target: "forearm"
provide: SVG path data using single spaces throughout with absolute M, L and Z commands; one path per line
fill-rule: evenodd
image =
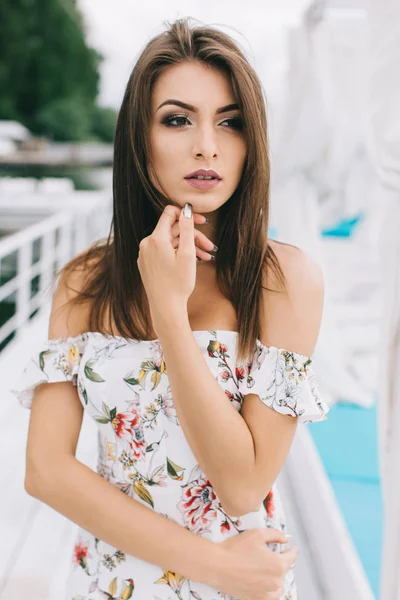
M 111 483 L 71 456 L 66 458 L 52 468 L 47 467 L 36 474 L 27 479 L 26 488 L 28 492 L 100 539 L 120 550 L 143 560 L 184 576 L 192 580 L 217 587 L 219 573 L 225 566 L 222 549 L 219 545 L 194 534 L 181 526 L 126 495 Z
M 254 471 L 255 455 L 252 435 L 245 421 L 233 406 L 210 370 L 192 333 L 186 311 L 182 310 L 177 312 L 165 311 L 169 319 L 158 318 L 157 331 L 163 350 L 165 363 L 177 414 L 189 444 L 199 464 L 214 487 L 225 510 L 230 514 L 240 513 L 242 505 L 246 502 L 245 494 L 249 495 L 249 485 Z M 239 491 L 243 489 L 243 504 Z

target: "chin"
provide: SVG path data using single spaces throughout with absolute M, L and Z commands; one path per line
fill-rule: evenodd
M 183 208 L 188 201 L 191 204 L 194 212 L 212 212 L 216 210 L 225 203 L 227 199 L 222 199 L 217 196 L 209 192 L 208 193 L 200 196 L 199 194 L 187 194 L 184 199 L 177 200 L 177 204 Z

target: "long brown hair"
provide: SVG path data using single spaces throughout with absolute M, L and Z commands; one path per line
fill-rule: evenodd
M 80 267 L 87 269 L 86 282 L 70 302 L 74 304 L 90 300 L 89 330 L 113 335 L 113 322 L 120 335 L 127 339 L 151 339 L 151 331 L 149 305 L 137 265 L 140 241 L 152 233 L 165 206 L 169 201 L 150 181 L 151 154 L 149 143 L 149 132 L 151 120 L 151 93 L 156 80 L 169 66 L 188 61 L 200 62 L 222 70 L 228 75 L 238 104 L 243 116 L 243 130 L 247 144 L 247 155 L 240 182 L 232 196 L 220 207 L 216 262 L 216 275 L 219 288 L 236 310 L 238 329 L 237 361 L 241 363 L 251 360 L 260 331 L 260 312 L 262 308 L 263 270 L 272 268 L 280 281 L 284 283 L 284 276 L 276 256 L 267 243 L 270 178 L 266 111 L 263 88 L 258 77 L 241 50 L 230 36 L 213 27 L 201 25 L 192 26 L 187 18 L 168 23 L 168 30 L 155 37 L 145 46 L 134 67 L 128 81 L 118 118 L 114 141 L 113 188 L 113 215 L 110 232 L 107 239 L 98 241 L 82 254 L 69 261 L 60 272 L 67 284 L 69 273 Z

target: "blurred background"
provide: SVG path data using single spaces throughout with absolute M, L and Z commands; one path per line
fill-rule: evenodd
M 136 3 L 131 0 L 1 0 L 0 11 L 0 387 L 2 402 L 0 417 L 0 600 L 61 600 L 76 526 L 26 493 L 23 486 L 29 412 L 20 408 L 10 391 L 33 350 L 46 338 L 50 297 L 45 293 L 55 271 L 77 252 L 108 233 L 112 208 L 112 143 L 117 114 L 131 69 L 147 40 L 164 30 L 163 21 L 189 16 L 222 29 L 239 43 L 261 78 L 266 94 L 272 171 L 270 237 L 302 248 L 322 264 L 327 292 L 321 332 L 313 358 L 320 388 L 331 409 L 327 422 L 300 426 L 278 484 L 287 514 L 288 528 L 300 550 L 296 571 L 300 600 L 400 600 L 400 473 L 396 457 L 400 456 L 400 399 L 396 377 L 399 360 L 400 128 L 400 6 L 397 0 L 258 0 L 180 1 Z M 78 448 L 78 458 L 95 469 L 96 428 L 85 418 Z

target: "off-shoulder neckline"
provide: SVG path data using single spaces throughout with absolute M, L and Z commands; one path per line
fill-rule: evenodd
M 47 342 L 51 345 L 70 342 L 72 343 L 87 336 L 87 337 L 92 336 L 111 340 L 114 339 L 123 341 L 128 343 L 137 344 L 142 343 L 153 344 L 161 341 L 159 338 L 148 340 L 141 340 L 126 338 L 119 335 L 107 334 L 95 331 L 87 331 L 75 336 L 71 336 L 48 339 Z M 287 352 L 308 361 L 312 362 L 312 358 L 306 355 L 275 346 L 268 346 L 262 343 L 257 337 L 256 342 L 257 346 L 265 350 L 275 350 L 279 352 Z M 195 337 L 205 334 L 233 334 L 236 338 L 239 334 L 239 332 L 235 330 L 215 329 L 203 329 L 201 330 L 191 330 Z

